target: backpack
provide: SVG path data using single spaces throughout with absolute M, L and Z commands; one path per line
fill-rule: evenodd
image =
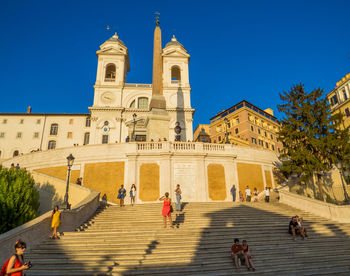
M 9 274 L 6 274 L 6 269 L 7 271 L 8 264 L 13 255 L 4 263 L 4 264 L 1 270 L 0 275 L 1 276 L 5 276 Z M 17 253 L 16 255 L 15 253 L 16 259 L 17 260 L 18 258 Z

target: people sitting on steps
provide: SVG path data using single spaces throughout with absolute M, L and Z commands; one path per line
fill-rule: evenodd
M 255 268 L 253 264 L 252 259 L 249 248 L 249 246 L 246 240 L 243 240 L 242 242 L 243 252 L 245 259 L 246 264 L 249 271 L 250 270 L 255 271 Z
M 306 227 L 303 227 L 301 223 L 302 223 L 302 218 L 300 218 L 296 215 L 297 216 L 293 216 L 289 224 L 289 234 L 291 234 L 293 238 L 294 241 L 297 241 L 296 236 L 299 235 L 301 236 L 303 240 L 306 240 L 308 236 Z
M 239 261 L 237 260 L 240 260 L 241 266 L 246 265 L 248 270 L 250 270 L 250 264 L 247 258 L 248 258 L 249 251 L 249 249 L 247 252 L 248 254 L 245 254 L 243 245 L 241 244 L 240 243 L 238 238 L 236 238 L 234 239 L 234 243 L 231 247 L 231 256 L 235 264 L 235 267 L 238 272 L 239 268 Z

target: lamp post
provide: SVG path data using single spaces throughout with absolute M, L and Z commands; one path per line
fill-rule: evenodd
M 344 193 L 344 199 L 345 197 L 344 202 L 346 204 L 350 204 L 350 201 L 349 196 L 347 192 L 346 187 L 344 183 L 343 170 L 342 161 L 338 161 L 337 163 L 336 161 L 336 167 L 338 168 L 340 175 L 341 180 Z
M 71 168 L 74 162 L 74 157 L 71 153 L 67 158 L 67 164 L 68 168 L 67 177 L 66 192 L 64 198 L 64 205 L 66 209 L 70 209 L 70 204 L 68 202 L 68 198 L 69 186 L 70 176 Z
M 137 115 L 135 112 L 133 115 L 133 130 L 132 137 L 132 141 L 135 142 L 135 133 L 136 119 Z
M 230 144 L 230 142 L 228 138 L 229 134 L 228 129 L 228 123 L 229 123 L 227 118 L 225 118 L 224 121 L 226 125 L 225 141 L 226 144 Z

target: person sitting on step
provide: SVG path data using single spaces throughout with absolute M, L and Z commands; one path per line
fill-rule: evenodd
M 244 240 L 242 241 L 243 253 L 245 258 L 245 262 L 247 266 L 248 270 L 252 270 L 255 271 L 255 268 L 253 264 L 251 255 L 249 249 L 249 247 L 246 240 Z
M 305 239 L 306 237 L 306 229 L 303 227 L 301 227 L 301 223 L 299 226 L 298 220 L 298 216 L 293 216 L 289 224 L 289 234 L 290 234 L 293 236 L 293 240 L 296 241 L 296 237 L 297 235 L 301 235 L 302 239 Z
M 237 271 L 239 268 L 238 259 L 240 259 L 242 265 L 244 265 L 245 261 L 245 259 L 243 251 L 243 247 L 239 242 L 239 240 L 240 239 L 236 238 L 234 239 L 234 243 L 231 248 L 231 254 L 232 258 L 234 261 L 236 269 Z

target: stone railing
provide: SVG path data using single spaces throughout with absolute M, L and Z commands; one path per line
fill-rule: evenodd
M 219 151 L 232 150 L 232 146 L 231 145 L 215 144 L 202 143 L 188 142 L 138 142 L 137 145 L 137 150 L 140 151 L 172 151 L 176 152 L 181 151 L 195 151 L 199 152 L 208 151 Z
M 14 253 L 14 245 L 17 240 L 20 239 L 26 242 L 29 250 L 42 241 L 48 238 L 52 232 L 51 225 L 50 211 L 26 223 L 0 235 L 0 264 L 3 264 L 9 256 Z M 64 210 L 62 213 L 62 218 L 61 225 L 59 228 L 59 232 L 73 231 L 80 225 L 91 217 L 96 211 L 99 205 L 99 192 L 72 184 L 70 184 L 78 187 L 71 188 L 81 197 L 75 199 L 80 201 L 74 205 L 76 206 L 71 210 Z M 60 187 L 57 187 L 58 194 L 63 197 L 60 191 Z M 65 183 L 65 181 L 56 178 L 56 182 L 61 182 Z M 50 184 L 55 185 L 55 181 L 50 181 Z M 48 177 L 52 180 L 52 177 Z M 79 195 L 79 189 L 81 190 Z M 86 191 L 90 191 L 87 194 Z
M 285 189 L 280 189 L 279 194 L 280 198 L 280 202 L 291 206 L 311 213 L 322 217 L 343 223 L 350 223 L 350 206 L 348 205 L 340 206 L 324 202 L 299 195 L 289 192 L 286 187 Z
M 127 83 L 126 82 L 125 87 L 137 87 L 148 88 L 152 88 L 152 84 L 145 84 L 131 83 Z
M 162 150 L 163 148 L 163 144 L 160 142 L 138 142 L 137 145 L 137 149 L 138 151 L 147 150 Z
M 195 143 L 187 142 L 173 142 L 175 143 L 171 143 L 171 149 L 174 151 L 192 151 L 196 150 L 196 145 Z

